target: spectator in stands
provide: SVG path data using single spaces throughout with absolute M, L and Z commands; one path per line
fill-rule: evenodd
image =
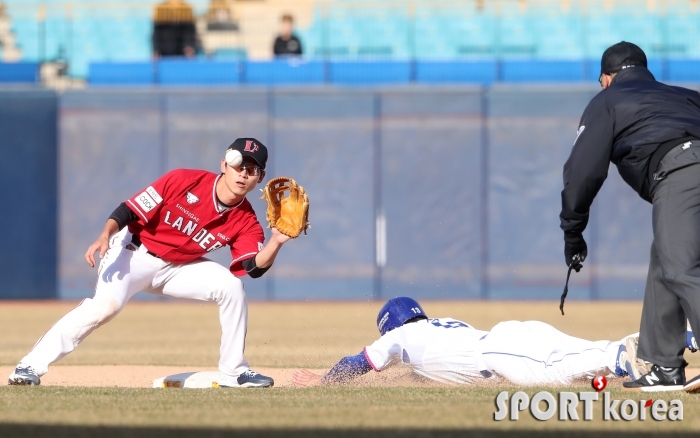
M 293 34 L 293 18 L 290 14 L 285 14 L 281 17 L 280 34 L 275 40 L 273 50 L 275 56 L 285 56 L 302 55 L 302 48 L 300 40 Z
M 154 16 L 153 47 L 154 57 L 181 56 L 191 57 L 195 56 L 195 43 L 196 39 L 195 20 L 192 7 L 181 0 L 168 0 L 156 6 Z
M 238 24 L 233 16 L 231 7 L 230 0 L 211 0 L 208 11 L 205 15 L 208 31 L 238 31 L 239 29 Z

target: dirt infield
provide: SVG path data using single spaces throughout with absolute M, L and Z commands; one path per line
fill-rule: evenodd
M 152 388 L 153 379 L 175 374 L 198 371 L 216 371 L 216 368 L 196 369 L 192 367 L 148 366 L 123 365 L 118 366 L 96 365 L 92 366 L 54 366 L 49 373 L 42 378 L 42 386 L 87 387 Z M 356 387 L 446 387 L 450 386 L 428 380 L 417 375 L 404 367 L 389 369 L 381 373 L 371 373 L 359 378 L 350 385 Z M 256 371 L 274 378 L 276 387 L 286 388 L 293 387 L 291 376 L 296 369 L 258 368 Z M 484 381 L 480 386 L 488 387 L 501 386 L 510 386 L 506 381 Z M 13 366 L 1 366 L 0 371 L 0 376 L 5 377 L 13 371 Z M 700 368 L 686 369 L 686 375 L 688 379 L 700 374 Z M 622 378 L 609 381 L 610 387 L 621 387 Z M 311 369 L 310 371 L 322 374 L 328 369 Z M 585 385 L 586 381 L 579 383 Z
M 114 320 L 94 332 L 71 354 L 61 360 L 57 365 L 140 365 L 181 367 L 205 370 L 216 367 L 219 359 L 220 330 L 217 305 L 196 303 L 131 302 Z M 250 304 L 246 351 L 246 357 L 253 369 L 330 368 L 340 357 L 356 354 L 379 337 L 376 327 L 376 313 L 383 303 L 368 300 L 364 302 L 254 302 Z M 545 322 L 570 335 L 590 340 L 619 339 L 638 330 L 641 311 L 641 302 L 568 302 L 566 317 L 560 314 L 557 302 L 524 302 L 424 301 L 424 308 L 430 317 L 452 317 L 465 321 L 479 329 L 487 330 L 504 320 L 537 320 Z M 0 365 L 15 365 L 53 323 L 75 306 L 76 302 L 0 302 L 0 342 Z M 692 367 L 700 367 L 700 353 L 685 355 Z
M 48 386 L 151 388 L 153 379 L 184 372 L 217 370 L 220 331 L 216 306 L 196 303 L 152 302 L 131 302 L 115 320 L 97 330 L 73 353 L 52 367 L 41 383 Z M 291 372 L 302 367 L 320 372 L 328 369 L 343 356 L 355 354 L 378 337 L 375 322 L 376 313 L 382 302 L 320 302 L 308 303 L 290 302 L 250 303 L 249 326 L 246 349 L 247 358 L 254 370 L 274 377 L 278 388 L 291 385 Z M 618 339 L 637 330 L 641 306 L 639 302 L 570 302 L 566 317 L 560 316 L 556 302 L 440 302 L 426 301 L 423 306 L 430 316 L 450 316 L 467 321 L 478 328 L 487 329 L 504 319 L 542 320 L 569 334 L 588 339 Z M 9 374 L 16 363 L 54 322 L 78 303 L 72 302 L 0 302 L 0 332 L 14 334 L 0 339 L 0 379 Z M 362 386 L 417 386 L 436 385 L 415 376 L 405 369 L 397 368 L 381 373 L 371 373 L 356 382 Z M 700 367 L 700 354 L 686 356 L 694 368 Z M 700 371 L 688 370 L 689 377 Z
M 216 367 L 202 369 L 190 367 L 155 366 L 146 366 L 124 365 L 118 366 L 94 365 L 92 366 L 54 366 L 42 379 L 42 386 L 91 387 L 152 388 L 153 379 L 175 374 L 198 371 L 216 371 Z M 355 382 L 355 386 L 402 386 L 406 387 L 445 386 L 419 377 L 406 369 L 392 369 L 382 373 L 371 373 Z M 258 368 L 256 371 L 274 378 L 276 387 L 292 387 L 291 376 L 296 369 Z M 1 366 L 0 371 L 0 376 L 7 376 L 13 371 L 13 366 Z M 310 371 L 320 374 L 324 373 L 328 369 L 311 369 Z

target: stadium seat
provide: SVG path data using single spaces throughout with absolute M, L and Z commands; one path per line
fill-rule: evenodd
M 375 61 L 371 62 L 355 61 L 338 61 L 330 63 L 329 70 L 330 82 L 335 84 L 358 85 L 384 84 L 388 83 L 399 84 L 405 84 L 410 82 L 411 76 L 411 66 L 409 62 L 399 61 Z
M 158 84 L 163 85 L 234 85 L 240 83 L 241 67 L 240 63 L 236 61 L 220 61 L 181 59 L 169 58 L 161 60 L 157 63 L 158 73 L 157 71 Z
M 144 62 L 142 63 L 90 63 L 88 71 L 89 83 L 93 85 L 152 85 L 156 83 L 157 63 Z
M 277 83 L 284 78 L 292 83 L 305 83 L 314 77 L 329 80 L 331 75 L 345 83 L 365 82 L 370 71 L 381 75 L 375 81 L 382 83 L 394 74 L 400 84 L 406 79 L 400 64 L 415 60 L 415 69 L 408 68 L 408 78 L 426 82 L 459 81 L 488 83 L 491 79 L 491 66 L 502 65 L 500 80 L 536 79 L 527 71 L 539 71 L 545 64 L 526 65 L 525 61 L 562 61 L 548 75 L 553 79 L 577 76 L 586 81 L 598 79 L 595 62 L 607 47 L 622 40 L 632 41 L 641 46 L 652 60 L 683 61 L 700 59 L 700 7 L 696 0 L 675 0 L 671 2 L 616 2 L 612 1 L 566 2 L 556 0 L 533 2 L 485 2 L 481 10 L 473 2 L 443 3 L 426 0 L 410 2 L 358 2 L 350 0 L 335 0 L 312 8 L 311 24 L 297 30 L 308 61 L 344 61 L 320 74 L 318 65 L 311 62 L 295 68 L 283 63 L 250 63 L 250 80 L 256 83 Z M 60 58 L 68 60 L 70 75 L 87 77 L 90 63 L 123 62 L 133 65 L 151 62 L 152 7 L 159 1 L 123 0 L 107 7 L 103 0 L 72 0 L 68 9 L 62 0 L 45 0 L 45 21 L 38 22 L 38 3 L 28 0 L 12 0 L 5 4 L 23 61 L 38 62 Z M 214 51 L 213 61 L 232 62 L 245 61 L 249 47 L 242 46 L 231 50 Z M 689 77 L 678 70 L 683 63 L 659 63 L 656 71 L 663 77 Z M 389 62 L 391 73 L 384 73 L 359 61 Z M 210 0 L 191 0 L 196 13 L 206 12 Z M 213 73 L 206 81 L 231 81 Z M 574 66 L 573 61 L 583 64 L 581 70 Z M 446 64 L 447 60 L 456 62 L 453 67 Z
M 415 66 L 416 72 L 416 82 L 421 83 L 465 83 L 490 84 L 496 81 L 497 77 L 497 67 L 495 61 L 418 61 Z
M 245 83 L 250 84 L 272 85 L 289 84 L 317 84 L 325 82 L 325 66 L 323 62 L 317 61 L 307 61 L 296 58 L 288 59 L 277 59 L 273 61 L 265 62 L 255 62 L 249 61 L 245 63 L 244 69 Z
M 35 83 L 39 81 L 39 64 L 35 62 L 0 63 L 0 83 Z

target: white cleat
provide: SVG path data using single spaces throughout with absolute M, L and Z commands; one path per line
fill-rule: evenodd
M 627 360 L 625 364 L 625 370 L 633 381 L 638 379 L 650 372 L 652 364 L 649 363 L 637 357 L 638 342 L 639 338 L 639 333 L 630 335 L 623 339 L 627 355 Z
M 19 364 L 14 371 L 9 377 L 8 381 L 8 385 L 25 386 L 33 386 L 40 385 L 40 379 L 37 373 L 32 367 L 27 365 Z

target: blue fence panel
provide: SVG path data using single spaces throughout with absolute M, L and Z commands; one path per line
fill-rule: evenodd
M 3 63 L 0 62 L 0 83 L 34 83 L 39 82 L 39 63 L 31 62 Z
M 382 266 L 378 298 L 385 299 L 401 295 L 433 299 L 479 298 L 481 290 L 481 258 L 483 170 L 482 166 L 483 122 L 481 118 L 483 98 L 480 90 L 473 89 L 429 90 L 382 93 L 380 113 L 381 177 L 381 208 L 378 214 L 379 251 L 378 260 Z
M 497 77 L 497 66 L 495 61 L 418 61 L 415 65 L 415 81 L 421 83 L 469 83 L 490 84 L 496 81 Z
M 158 62 L 158 83 L 163 85 L 234 85 L 240 82 L 240 72 L 241 66 L 240 62 L 234 61 L 220 61 L 177 59 L 164 59 Z
M 58 195 L 57 172 L 58 147 L 57 134 L 57 95 L 52 91 L 0 91 L 0 179 L 2 183 L 5 214 L 0 215 L 0 226 L 5 232 L 3 238 L 3 249 L 0 253 L 0 298 L 24 299 L 53 298 L 57 297 L 57 199 Z
M 591 242 L 588 261 L 594 273 L 591 279 L 591 297 L 595 299 L 637 299 L 642 297 L 645 287 L 652 235 L 651 204 L 641 199 L 621 178 L 615 166 L 611 164 L 608 177 L 591 208 L 591 225 L 590 230 Z
M 489 93 L 489 229 L 489 297 L 499 299 L 537 298 L 542 299 L 556 299 L 561 293 L 566 272 L 563 256 L 563 234 L 560 230 L 558 216 L 561 209 L 562 168 L 571 150 L 580 116 L 593 95 L 589 90 L 568 90 L 564 92 L 510 86 L 493 88 Z M 573 277 L 570 294 L 572 298 L 590 298 L 590 268 Z
M 60 171 L 59 175 L 61 199 L 59 211 L 60 241 L 59 287 L 62 298 L 79 298 L 93 296 L 97 272 L 86 264 L 83 256 L 86 250 L 99 234 L 111 212 L 122 202 L 163 174 L 167 169 L 164 135 L 167 121 L 163 112 L 165 105 L 160 93 L 141 90 L 84 90 L 66 92 L 61 96 L 60 117 Z
M 326 71 L 326 67 L 325 63 L 317 61 L 305 61 L 301 59 L 290 58 L 265 62 L 257 62 L 249 61 L 245 63 L 245 77 L 244 82 L 250 84 L 278 85 L 279 84 L 319 84 L 325 82 Z
M 157 71 L 157 64 L 152 62 L 116 63 L 101 63 L 90 63 L 88 79 L 91 85 L 152 85 L 155 83 Z
M 273 269 L 263 279 L 245 281 L 250 298 L 303 299 L 363 299 L 408 294 L 423 298 L 557 299 L 566 274 L 559 220 L 562 166 L 570 152 L 581 112 L 599 89 L 593 84 L 585 87 L 496 86 L 486 89 L 459 87 L 276 89 L 92 89 L 66 92 L 60 97 L 59 215 L 58 275 L 61 298 L 80 298 L 93 294 L 95 272 L 84 263 L 83 255 L 116 205 L 172 168 L 193 167 L 217 171 L 224 149 L 237 137 L 253 135 L 271 147 L 267 178 L 290 174 L 306 187 L 312 201 L 310 234 L 286 244 Z M 612 170 L 593 207 L 588 229 L 589 257 L 584 270 L 572 276 L 572 299 L 637 299 L 642 297 L 651 236 L 650 209 Z M 8 181 L 39 171 L 25 172 L 30 158 L 49 144 L 47 130 L 37 129 L 27 134 L 28 147 L 3 150 Z M 51 119 L 51 111 L 28 107 L 40 98 L 8 99 L 3 94 L 0 107 L 7 110 L 0 119 L 3 137 L 17 126 L 28 126 L 22 108 Z M 14 259 L 3 259 L 3 265 L 22 273 L 35 259 L 13 255 Z M 48 286 L 28 285 L 22 297 L 52 289 Z M 252 194 L 250 199 L 262 220 L 266 205 Z M 27 203 L 18 198 L 16 204 L 29 208 L 50 208 L 50 203 Z M 212 256 L 226 266 L 231 255 L 223 249 Z M 27 213 L 44 221 L 51 212 Z M 42 266 L 51 266 L 50 260 L 41 259 Z M 21 118 L 10 115 L 19 107 Z
M 375 137 L 375 96 L 369 91 L 344 91 L 333 90 L 322 92 L 275 92 L 271 112 L 273 121 L 270 141 L 273 146 L 269 176 L 287 175 L 295 177 L 304 187 L 312 200 L 309 216 L 312 226 L 309 234 L 286 244 L 279 256 L 271 275 L 273 279 L 270 297 L 281 299 L 365 299 L 373 297 L 374 263 L 374 227 L 373 198 L 375 191 L 373 176 Z

